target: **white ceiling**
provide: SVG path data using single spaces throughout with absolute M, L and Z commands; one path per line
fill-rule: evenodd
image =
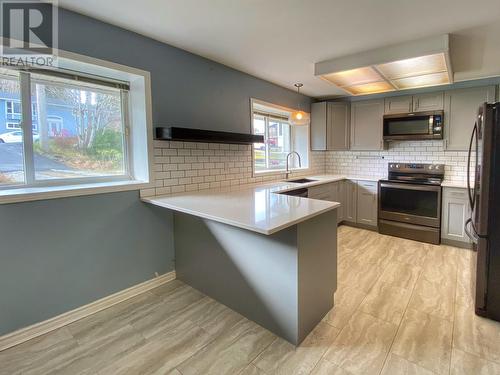
M 379 47 L 429 36 L 451 33 L 451 57 L 456 80 L 479 78 L 500 75 L 500 0 L 266 0 L 59 0 L 59 5 L 189 51 L 258 77 L 291 89 L 296 81 L 304 83 L 303 93 L 316 97 L 345 95 L 343 91 L 313 75 L 314 63 L 325 60 Z

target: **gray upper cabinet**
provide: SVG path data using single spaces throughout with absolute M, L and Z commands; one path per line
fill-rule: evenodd
M 444 92 L 434 92 L 432 93 L 428 93 L 412 95 L 391 97 L 385 98 L 385 105 L 384 114 L 395 114 L 415 112 L 423 112 L 428 111 L 443 110 L 444 98 Z
M 485 87 L 478 87 L 445 91 L 444 110 L 444 125 L 445 149 L 449 151 L 467 151 L 472 130 L 475 122 L 478 109 L 482 103 L 495 101 L 495 86 L 487 86 Z
M 341 102 L 321 102 L 312 104 L 311 115 L 311 149 L 314 151 L 320 151 L 327 150 L 331 151 L 340 150 L 349 150 L 349 144 L 350 107 L 349 103 Z
M 394 114 L 407 113 L 412 112 L 413 104 L 413 100 L 412 96 L 398 96 L 392 97 L 385 98 L 385 111 L 384 109 L 385 114 Z
M 413 112 L 435 111 L 439 110 L 443 110 L 444 104 L 444 92 L 434 92 L 432 93 L 419 94 L 413 96 Z
M 311 124 L 310 128 L 311 142 L 311 151 L 322 151 L 327 149 L 327 143 L 326 139 L 327 135 L 327 102 L 321 102 L 317 103 L 313 103 L 311 106 Z
M 349 150 L 350 122 L 350 103 L 333 102 L 328 104 L 327 140 L 327 150 L 337 151 L 338 150 Z
M 382 131 L 383 127 L 384 101 L 383 99 L 378 99 L 376 100 L 372 100 L 353 102 L 351 105 L 351 131 L 350 146 L 351 150 L 381 150 L 384 148 Z

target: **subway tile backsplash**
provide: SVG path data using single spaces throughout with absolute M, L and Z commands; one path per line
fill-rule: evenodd
M 370 177 L 370 176 L 381 177 L 387 177 L 387 164 L 390 162 L 409 162 L 434 163 L 445 164 L 445 181 L 461 184 L 465 184 L 466 178 L 467 152 L 463 151 L 444 151 L 443 146 L 443 141 L 437 140 L 429 141 L 407 141 L 389 142 L 386 150 L 382 151 L 336 151 L 326 152 L 326 159 L 325 172 L 328 174 L 335 174 Z
M 154 141 L 154 160 L 155 188 L 141 190 L 142 197 L 202 190 L 221 187 L 251 184 L 281 180 L 285 178 L 284 173 L 269 175 L 252 176 L 252 152 L 251 145 L 238 145 L 189 142 L 163 141 Z M 325 173 L 325 152 L 310 152 L 310 167 L 307 171 L 293 173 L 293 177 Z
M 238 145 L 167 141 L 154 141 L 154 158 L 155 188 L 141 190 L 142 197 L 202 190 L 214 188 L 276 181 L 284 179 L 284 174 L 252 176 L 252 150 L 250 145 Z M 344 175 L 360 177 L 387 177 L 387 164 L 394 161 L 407 162 L 441 163 L 446 165 L 444 180 L 465 185 L 466 176 L 467 152 L 444 152 L 443 141 L 411 141 L 391 142 L 385 151 L 333 151 L 323 152 L 319 151 L 310 153 L 310 168 L 302 173 L 294 172 L 293 177 L 309 175 L 328 174 Z

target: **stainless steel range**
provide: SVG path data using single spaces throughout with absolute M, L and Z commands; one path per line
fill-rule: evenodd
M 441 184 L 444 177 L 444 164 L 390 163 L 388 167 L 388 179 L 379 181 L 379 192 L 378 227 L 380 233 L 436 244 L 440 244 L 441 218 Z

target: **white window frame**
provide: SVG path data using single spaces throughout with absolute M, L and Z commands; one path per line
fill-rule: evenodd
M 150 73 L 142 70 L 77 54 L 59 50 L 58 55 L 59 68 L 92 76 L 129 83 L 131 89 L 127 92 L 122 90 L 122 118 L 125 123 L 124 134 L 127 138 L 124 157 L 128 162 L 125 176 L 110 176 L 40 181 L 34 181 L 30 176 L 34 176 L 33 163 L 29 162 L 25 165 L 24 172 L 26 177 L 25 185 L 4 185 L 0 187 L 0 204 L 72 196 L 96 194 L 121 191 L 146 189 L 154 187 L 152 161 L 153 153 L 151 95 L 151 84 Z M 24 131 L 24 143 L 27 153 L 24 159 L 33 160 L 32 135 L 33 131 L 28 124 L 32 123 L 31 106 L 22 106 L 22 118 L 31 120 L 22 122 Z M 22 71 L 21 88 L 22 102 L 31 102 L 30 79 Z
M 278 112 L 291 114 L 294 110 L 294 109 L 289 108 L 277 105 L 257 99 L 251 97 L 250 102 L 250 115 L 251 131 L 254 135 L 254 116 L 255 112 L 261 112 L 255 110 L 255 104 L 259 104 L 271 108 L 275 108 Z M 252 144 L 252 176 L 255 177 L 266 175 L 281 175 L 286 172 L 286 168 L 282 169 L 269 169 L 257 171 L 255 167 L 255 149 Z M 310 160 L 311 162 L 310 153 L 309 140 L 307 140 L 307 158 L 301 155 L 302 161 L 307 160 L 307 166 L 299 167 L 291 167 L 289 171 L 294 171 L 307 172 L 310 168 Z M 295 132 L 293 127 L 296 125 L 290 125 L 290 147 L 291 151 L 296 151 L 293 146 L 295 143 Z M 310 135 L 310 125 L 299 125 L 302 127 L 307 127 L 308 138 Z M 265 139 L 268 139 L 268 125 L 265 129 L 266 134 Z M 268 147 L 266 143 L 266 155 Z M 266 166 L 268 161 L 266 156 Z
M 21 129 L 21 125 L 20 122 L 18 122 L 6 121 L 5 126 L 6 124 L 5 128 L 11 130 L 19 130 Z
M 5 101 L 5 113 L 6 115 L 15 116 L 21 116 L 21 112 L 16 112 L 12 111 L 12 112 L 8 110 L 10 104 L 12 109 L 16 108 L 15 107 L 15 104 L 19 104 L 19 108 L 21 108 L 21 104 L 20 100 L 13 99 L 9 99 Z
M 19 104 L 20 109 L 21 107 L 21 101 L 16 99 L 6 99 L 5 102 L 5 112 L 6 116 L 9 115 L 13 117 L 14 116 L 18 116 L 20 117 L 22 113 L 20 111 L 19 113 L 15 112 L 9 112 L 8 109 L 8 104 L 12 104 L 12 108 L 15 108 L 15 104 Z M 32 113 L 34 118 L 37 118 L 36 108 L 36 104 L 32 102 Z

